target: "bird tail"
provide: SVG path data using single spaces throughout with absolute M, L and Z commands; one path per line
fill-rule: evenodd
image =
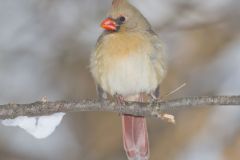
M 128 115 L 123 115 L 122 118 L 122 124 L 123 138 L 124 148 L 128 157 L 129 160 L 148 160 L 149 158 L 149 147 L 148 134 L 147 130 L 146 119 L 143 117 L 139 117 Z

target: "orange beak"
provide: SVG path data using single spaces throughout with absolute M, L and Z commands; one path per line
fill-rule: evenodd
M 110 18 L 106 18 L 108 19 L 103 20 L 101 24 L 101 27 L 106 30 L 111 31 L 116 31 L 117 30 L 117 26 L 116 22 L 112 19 Z

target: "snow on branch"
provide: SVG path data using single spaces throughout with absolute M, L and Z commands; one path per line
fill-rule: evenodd
M 203 97 L 188 97 L 171 100 L 165 101 L 159 101 L 161 102 L 156 101 L 149 103 L 130 102 L 126 102 L 126 106 L 117 105 L 116 103 L 109 101 L 104 101 L 102 104 L 96 100 L 90 100 L 68 101 L 45 102 L 39 101 L 34 103 L 28 104 L 12 104 L 0 105 L 0 119 L 11 119 L 15 118 L 19 116 L 26 116 L 30 117 L 48 115 L 59 112 L 63 112 L 67 113 L 72 112 L 83 112 L 87 111 L 104 112 L 111 112 L 125 114 L 129 114 L 138 116 L 155 117 L 160 117 L 160 115 L 170 112 L 177 109 L 194 108 L 206 105 L 240 105 L 240 96 L 207 96 Z

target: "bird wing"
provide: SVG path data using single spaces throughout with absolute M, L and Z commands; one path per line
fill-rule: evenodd
M 154 49 L 152 53 L 150 54 L 150 58 L 153 65 L 156 71 L 158 79 L 159 84 L 161 83 L 165 76 L 167 71 L 167 59 L 165 51 L 165 48 L 162 42 L 159 38 L 157 34 L 153 31 L 151 30 L 149 31 L 150 35 L 150 38 L 151 42 L 153 45 Z

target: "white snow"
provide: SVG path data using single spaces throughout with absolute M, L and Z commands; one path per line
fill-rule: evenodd
M 49 136 L 53 133 L 55 129 L 60 123 L 65 113 L 55 113 L 55 114 L 47 116 L 33 117 L 31 117 L 21 116 L 14 119 L 11 119 L 3 120 L 2 123 L 4 126 L 8 126 L 19 127 L 23 129 L 30 134 L 36 138 L 39 139 L 47 138 Z

